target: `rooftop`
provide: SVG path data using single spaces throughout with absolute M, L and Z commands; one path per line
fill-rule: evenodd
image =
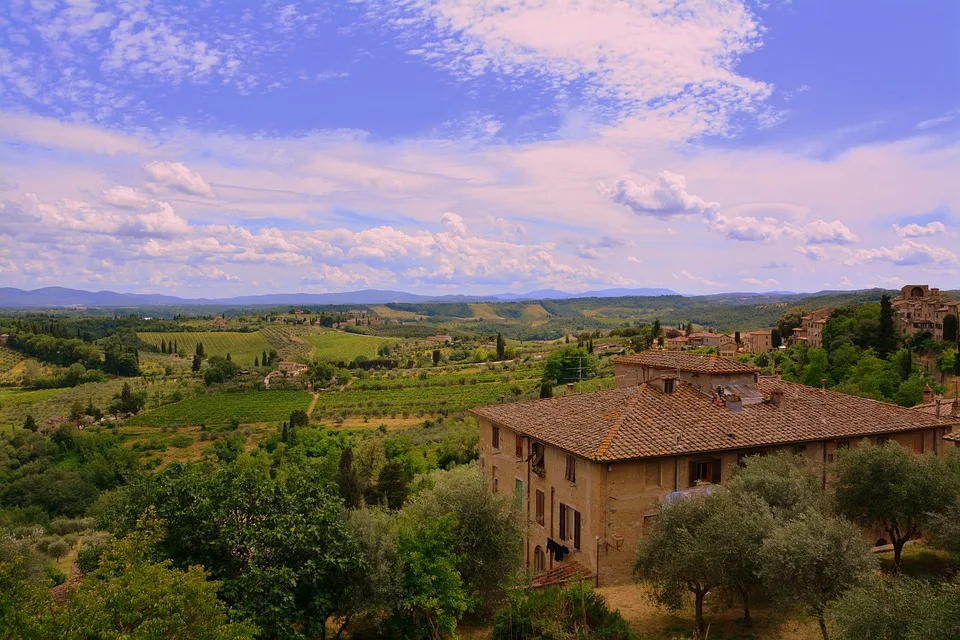
M 960 426 L 960 418 L 937 417 L 922 411 L 783 381 L 776 378 L 760 378 L 756 388 L 767 400 L 748 404 L 745 400 L 739 414 L 719 405 L 687 383 L 677 383 L 675 391 L 669 395 L 649 385 L 475 408 L 474 414 L 591 460 L 608 461 L 757 447 L 830 439 L 847 439 L 933 427 Z M 774 390 L 782 394 L 778 405 L 768 400 Z
M 708 374 L 751 373 L 760 371 L 755 366 L 730 359 L 707 354 L 700 354 L 672 351 L 647 350 L 642 352 L 624 356 L 620 356 L 613 359 L 614 364 L 628 364 L 644 366 L 655 368 L 669 369 Z

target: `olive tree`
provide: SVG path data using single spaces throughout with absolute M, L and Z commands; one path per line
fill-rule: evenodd
M 873 640 L 954 640 L 960 637 L 960 577 L 950 582 L 929 582 L 903 577 L 878 576 L 873 579 L 850 589 L 830 607 L 837 631 L 836 640 L 860 640 L 867 637 Z
M 839 452 L 836 470 L 836 496 L 838 508 L 843 515 L 864 527 L 880 529 L 887 534 L 894 549 L 894 567 L 899 570 L 903 546 L 908 541 L 918 536 L 930 522 L 931 514 L 941 512 L 954 501 L 957 494 L 956 479 L 946 463 L 933 455 L 916 455 L 891 442 L 879 447 L 865 441 L 851 450 Z
M 876 567 L 876 561 L 856 525 L 846 520 L 829 517 L 815 510 L 810 510 L 793 519 L 782 521 L 764 541 L 760 551 L 760 574 L 767 592 L 778 602 L 803 605 L 816 617 L 824 640 L 829 640 L 826 618 L 827 606 L 847 589 L 864 579 Z

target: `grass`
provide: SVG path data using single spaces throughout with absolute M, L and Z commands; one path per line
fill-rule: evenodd
M 324 331 L 320 333 L 309 334 L 302 336 L 313 348 L 312 357 L 325 360 L 349 362 L 360 356 L 376 359 L 378 350 L 384 344 L 395 346 L 398 340 L 394 338 L 360 335 L 334 331 Z
M 311 393 L 300 391 L 277 390 L 275 391 L 249 391 L 241 392 L 197 395 L 175 403 L 141 413 L 127 421 L 128 425 L 153 427 L 172 426 L 176 427 L 204 425 L 209 426 L 225 426 L 235 419 L 242 424 L 266 422 L 276 422 L 287 419 L 293 410 L 306 410 L 311 400 Z
M 255 358 L 261 357 L 263 351 L 269 351 L 274 348 L 261 332 L 242 333 L 238 332 L 213 331 L 209 332 L 179 332 L 173 333 L 151 332 L 145 332 L 137 334 L 143 341 L 159 348 L 163 340 L 168 342 L 174 341 L 179 349 L 184 350 L 190 355 L 194 353 L 197 343 L 202 341 L 206 356 L 218 356 L 225 357 L 229 352 L 232 360 L 241 366 L 252 366 Z

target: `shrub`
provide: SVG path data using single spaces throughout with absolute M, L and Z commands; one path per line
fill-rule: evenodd
M 629 640 L 634 637 L 627 624 L 618 611 L 611 610 L 602 596 L 584 584 L 572 584 L 564 589 L 556 588 L 537 590 L 525 590 L 512 594 L 508 606 L 496 613 L 491 640 L 519 640 L 531 638 L 549 638 L 557 640 L 586 640 L 590 639 L 619 640 Z
M 63 518 L 57 518 L 50 522 L 48 529 L 52 534 L 63 536 L 68 534 L 81 532 L 90 530 L 95 527 L 95 518 L 77 518 L 73 519 Z

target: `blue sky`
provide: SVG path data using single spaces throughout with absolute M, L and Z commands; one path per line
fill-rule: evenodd
M 209 296 L 282 291 L 337 291 L 371 287 L 437 293 L 664 286 L 683 292 L 888 287 L 914 282 L 960 287 L 960 43 L 960 5 L 950 1 L 884 2 L 689 0 L 667 2 L 554 0 L 356 0 L 345 2 L 13 0 L 0 9 L 0 284 L 30 288 L 49 285 Z

